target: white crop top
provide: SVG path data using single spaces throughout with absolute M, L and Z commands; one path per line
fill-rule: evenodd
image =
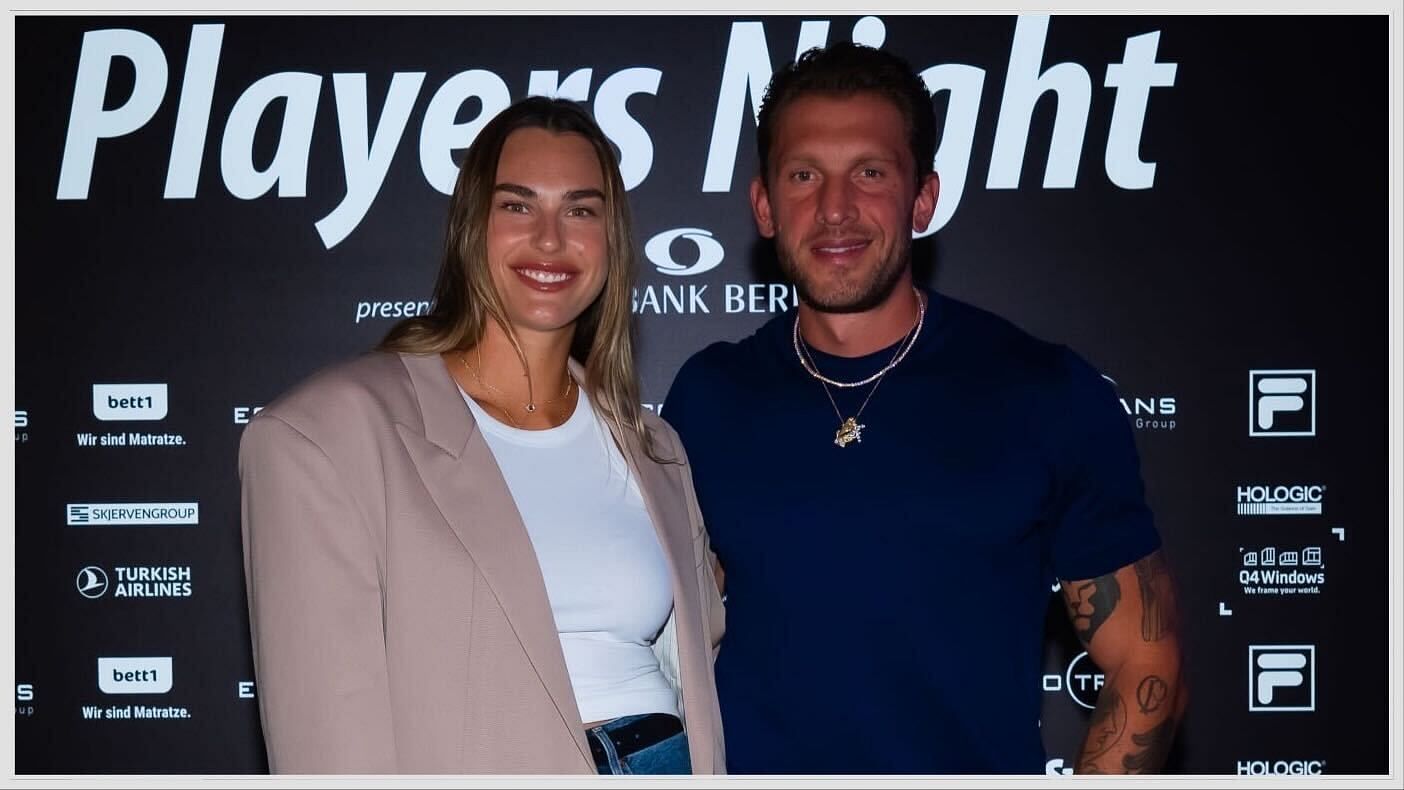
M 501 470 L 526 527 L 540 565 L 582 722 L 591 722 L 644 713 L 678 714 L 676 693 L 661 672 L 651 644 L 666 622 L 673 605 L 671 572 L 634 478 L 583 389 L 577 386 L 578 402 L 569 420 L 554 429 L 528 431 L 505 425 L 487 414 L 470 396 L 463 395 Z

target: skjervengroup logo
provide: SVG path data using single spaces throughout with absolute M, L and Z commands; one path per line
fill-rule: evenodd
M 109 583 L 109 576 L 103 568 L 96 566 L 88 566 L 79 571 L 76 583 L 80 594 L 89 599 L 102 598 L 110 589 L 114 598 L 185 598 L 193 595 L 193 580 L 191 566 L 116 566 L 113 570 L 115 584 Z
M 149 383 L 145 384 L 93 384 L 92 391 L 93 415 L 103 421 L 163 421 L 168 414 L 168 392 L 166 383 Z
M 1315 689 L 1315 645 L 1249 645 L 1249 711 L 1254 712 L 1307 712 L 1316 710 Z
M 97 658 L 98 672 L 98 684 L 101 691 L 107 694 L 164 694 L 169 692 L 173 685 L 173 658 L 168 657 L 101 657 Z
M 1241 485 L 1236 487 L 1237 511 L 1238 515 L 1319 515 L 1323 514 L 1324 484 L 1300 484 L 1296 485 Z
M 168 503 L 71 503 L 66 506 L 67 526 L 175 526 L 198 525 L 199 507 L 197 502 L 172 502 Z
M 97 599 L 105 595 L 109 587 L 109 580 L 105 570 L 97 566 L 87 566 L 79 571 L 76 581 L 77 590 L 84 597 L 90 599 Z
M 1290 370 L 1250 370 L 1250 418 L 1249 435 L 1255 437 L 1315 436 L 1316 430 L 1315 410 L 1316 372 L 1313 368 Z

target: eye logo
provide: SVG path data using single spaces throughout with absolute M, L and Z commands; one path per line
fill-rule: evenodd
M 720 265 L 725 255 L 724 249 L 720 243 L 714 239 L 710 231 L 698 228 L 678 228 L 659 233 L 648 240 L 644 247 L 645 255 L 660 273 L 672 276 L 691 276 L 709 271 Z M 690 265 L 681 264 L 672 257 L 672 243 L 680 238 L 690 241 L 697 247 L 698 255 L 697 260 Z

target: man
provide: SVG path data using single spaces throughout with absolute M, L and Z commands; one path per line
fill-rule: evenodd
M 1036 340 L 998 317 L 911 284 L 911 233 L 928 227 L 938 198 L 933 110 L 928 90 L 904 61 L 869 47 L 841 44 L 809 52 L 772 79 L 757 123 L 761 173 L 751 184 L 752 209 L 761 235 L 774 240 L 782 269 L 797 287 L 802 303 L 739 343 L 715 343 L 682 366 L 663 411 L 682 436 L 727 593 L 728 632 L 715 665 L 731 773 L 1043 773 L 1039 717 L 1043 630 L 1050 585 L 1057 577 L 1076 631 L 1106 678 L 1076 769 L 1078 773 L 1155 772 L 1162 766 L 1184 705 L 1173 591 L 1143 491 L 1130 428 L 1111 388 L 1068 349 Z

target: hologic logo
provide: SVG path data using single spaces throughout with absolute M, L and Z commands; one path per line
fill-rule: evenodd
M 1250 370 L 1250 437 L 1299 436 L 1315 436 L 1315 369 L 1301 369 L 1297 370 Z
M 94 384 L 92 393 L 93 413 L 96 418 L 103 421 L 157 421 L 165 419 L 168 410 L 167 385 L 163 383 L 149 384 Z
M 172 657 L 98 657 L 98 682 L 100 690 L 108 694 L 164 694 L 172 689 Z
M 721 244 L 714 239 L 710 231 L 698 228 L 677 228 L 660 233 L 652 237 L 644 246 L 644 253 L 660 273 L 672 276 L 688 276 L 700 274 L 716 268 L 723 261 L 725 253 Z M 697 249 L 697 260 L 690 265 L 677 262 L 672 255 L 672 244 L 680 238 L 690 241 Z
M 107 592 L 109 584 L 108 576 L 102 568 L 95 566 L 88 566 L 79 571 L 76 580 L 76 585 L 79 593 L 89 599 L 96 599 L 101 597 Z
M 1236 489 L 1237 503 L 1237 513 L 1241 515 L 1319 515 L 1323 513 L 1323 497 L 1325 485 L 1312 485 L 1271 486 L 1261 485 L 1239 486 Z
M 1279 760 L 1275 761 L 1255 760 L 1239 760 L 1237 764 L 1237 774 L 1251 776 L 1280 775 L 1320 775 L 1324 773 L 1325 760 Z

